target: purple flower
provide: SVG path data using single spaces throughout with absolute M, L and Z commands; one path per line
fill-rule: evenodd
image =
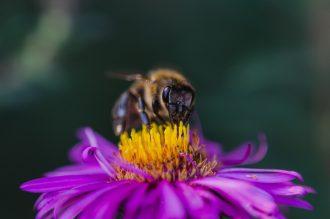
M 38 212 L 36 218 L 114 218 L 118 216 L 125 218 L 217 218 L 224 216 L 232 218 L 285 218 L 280 210 L 280 206 L 289 206 L 311 210 L 312 206 L 301 198 L 306 194 L 314 192 L 312 188 L 295 184 L 294 179 L 302 181 L 302 177 L 297 172 L 284 170 L 270 169 L 236 168 L 232 166 L 256 163 L 264 157 L 267 151 L 265 136 L 260 136 L 260 145 L 257 149 L 252 143 L 246 143 L 229 153 L 224 153 L 216 143 L 206 140 L 194 133 L 190 132 L 189 128 L 180 124 L 180 126 L 161 126 L 153 125 L 150 130 L 144 127 L 141 131 L 134 131 L 121 135 L 119 149 L 89 128 L 82 129 L 79 133 L 80 142 L 70 151 L 70 159 L 75 163 L 48 173 L 43 177 L 26 182 L 21 185 L 22 190 L 41 194 L 35 204 L 35 208 Z

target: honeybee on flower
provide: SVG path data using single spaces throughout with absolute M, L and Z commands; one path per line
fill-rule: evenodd
M 135 81 L 118 99 L 112 110 L 113 128 L 116 135 L 118 135 L 133 128 L 141 128 L 142 124 L 149 126 L 152 123 L 163 124 L 167 122 L 179 124 L 179 122 L 188 123 L 192 113 L 193 113 L 195 100 L 195 90 L 187 78 L 177 71 L 169 69 L 159 69 L 150 71 L 148 75 L 135 74 L 133 75 L 116 75 L 130 81 Z
M 312 206 L 301 198 L 307 194 L 315 191 L 310 187 L 297 184 L 293 180 L 303 181 L 301 175 L 294 171 L 274 169 L 261 169 L 236 167 L 260 162 L 267 153 L 267 143 L 264 135 L 259 136 L 260 143 L 258 147 L 250 143 L 243 144 L 233 151 L 226 153 L 221 150 L 219 144 L 205 139 L 201 133 L 190 131 L 187 121 L 171 121 L 164 123 L 153 121 L 138 128 L 124 129 L 120 133 L 120 141 L 117 147 L 90 128 L 83 128 L 78 132 L 79 142 L 70 152 L 69 157 L 74 164 L 46 173 L 44 177 L 25 182 L 21 186 L 22 190 L 41 194 L 35 205 L 37 212 L 36 218 L 80 218 L 84 219 L 97 218 L 101 219 L 121 217 L 129 219 L 138 218 L 162 218 L 166 219 L 203 218 L 216 218 L 227 217 L 236 219 L 243 218 L 285 218 L 281 211 L 280 206 L 291 206 L 311 210 Z

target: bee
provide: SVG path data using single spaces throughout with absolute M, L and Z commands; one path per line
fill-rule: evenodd
M 146 76 L 140 74 L 121 76 L 125 79 L 134 82 L 124 94 L 123 92 L 116 102 L 112 110 L 113 128 L 116 135 L 118 135 L 133 128 L 137 128 L 144 124 L 148 126 L 154 122 L 160 124 L 168 122 L 173 124 L 177 124 L 181 121 L 186 124 L 189 120 L 194 109 L 195 95 L 195 89 L 191 84 L 180 72 L 169 69 L 159 69 L 150 71 Z

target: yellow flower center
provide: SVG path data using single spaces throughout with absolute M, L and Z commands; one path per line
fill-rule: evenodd
M 119 147 L 122 157 L 129 162 L 136 164 L 139 168 L 143 167 L 147 165 L 160 165 L 164 163 L 164 161 L 174 160 L 178 163 L 179 153 L 186 153 L 188 149 L 189 139 L 189 128 L 180 123 L 180 124 L 177 128 L 177 125 L 157 126 L 156 124 L 152 124 L 150 129 L 143 125 L 142 131 L 138 131 L 132 130 L 130 137 L 126 132 L 120 136 L 120 142 Z
M 152 124 L 150 128 L 143 126 L 141 131 L 132 130 L 130 134 L 124 132 L 120 137 L 119 149 L 122 158 L 128 162 L 143 170 L 155 179 L 166 179 L 170 181 L 177 180 L 185 180 L 213 174 L 217 163 L 215 160 L 211 161 L 208 160 L 203 148 L 199 143 L 197 135 L 194 135 L 190 143 L 190 133 L 189 126 L 185 126 L 182 122 L 178 125 L 167 124 L 165 125 L 160 125 Z M 118 179 L 132 179 L 145 180 L 133 173 L 118 169 Z

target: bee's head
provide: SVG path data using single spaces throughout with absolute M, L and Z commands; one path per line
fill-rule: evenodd
M 194 100 L 195 92 L 193 88 L 189 86 L 179 85 L 175 86 L 168 86 L 163 89 L 162 94 L 162 98 L 166 106 L 169 116 L 171 122 L 174 123 L 178 123 L 181 121 L 185 123 L 187 123 L 193 110 L 194 104 Z

